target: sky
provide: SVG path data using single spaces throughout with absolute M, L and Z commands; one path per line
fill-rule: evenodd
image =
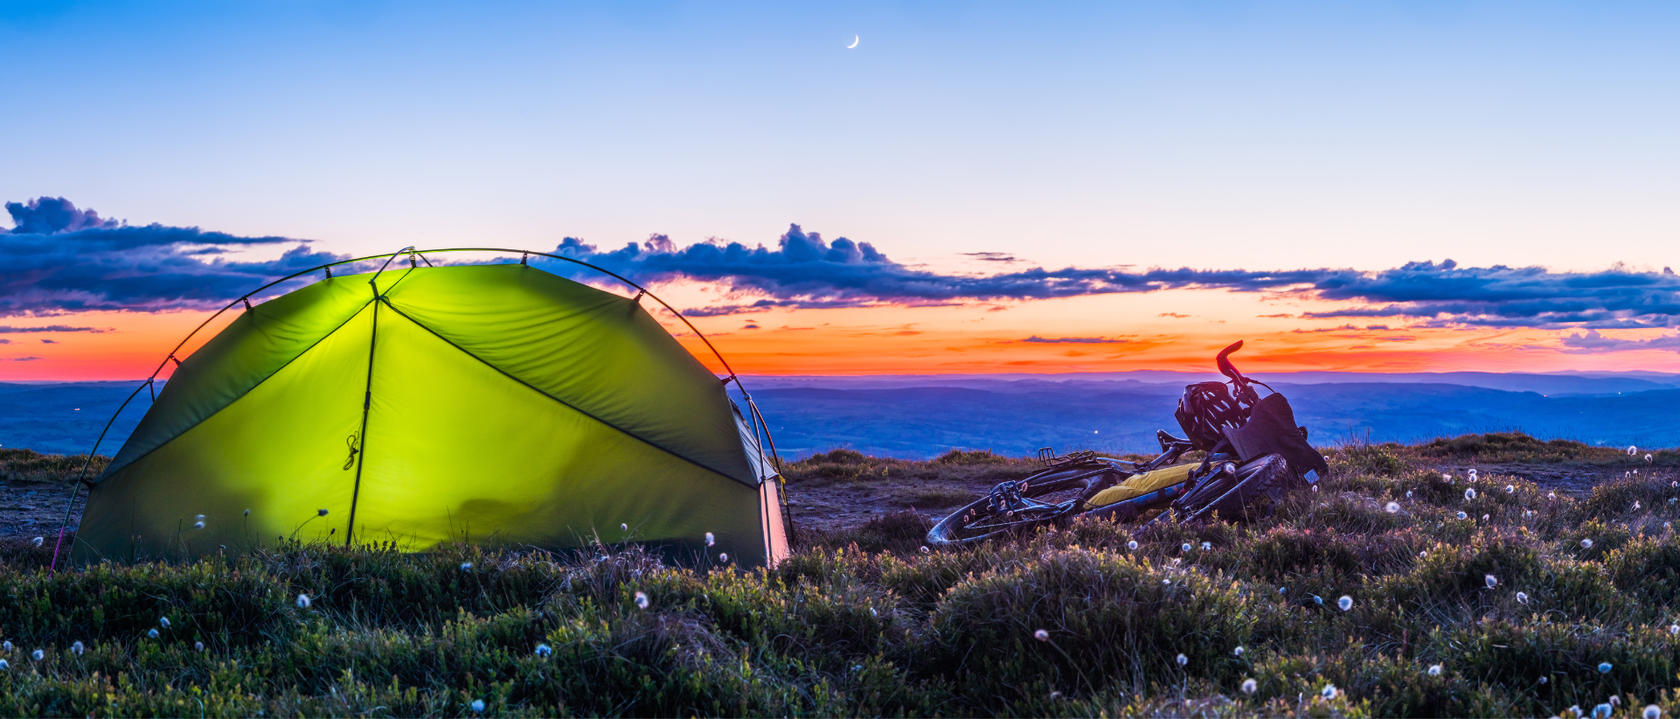
M 1680 5 L 1667 2 L 1384 2 L 822 3 L 0 2 L 0 67 L 8 69 L 0 202 L 18 203 L 0 243 L 0 380 L 142 378 L 210 311 L 275 277 L 330 259 L 419 247 L 490 246 L 555 251 L 626 271 L 681 309 L 745 372 L 776 374 L 1054 372 L 1205 368 L 1218 347 L 1245 338 L 1252 363 L 1274 370 L 1680 370 L 1680 286 L 1664 268 L 1680 263 L 1680 92 Z M 78 224 L 53 224 L 38 197 L 74 205 Z

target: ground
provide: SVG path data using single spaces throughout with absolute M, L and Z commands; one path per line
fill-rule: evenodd
M 413 555 L 390 548 L 288 544 L 239 556 L 102 563 L 49 573 L 50 545 L 36 548 L 25 531 L 0 542 L 0 716 L 416 716 L 687 715 L 1230 716 L 1672 716 L 1680 712 L 1680 453 L 1606 449 L 1490 433 L 1409 446 L 1355 444 L 1326 449 L 1331 469 L 1312 492 L 1294 492 L 1248 520 L 1131 525 L 1087 518 L 964 547 L 931 551 L 923 544 L 928 521 L 997 482 L 1031 473 L 1035 461 L 967 451 L 920 463 L 880 459 L 841 450 L 787 465 L 800 531 L 794 554 L 772 569 L 671 567 L 635 547 L 600 546 L 564 553 L 452 545 Z M 0 458 L 6 482 L 31 499 L 67 489 L 81 466 L 75 459 L 13 452 Z

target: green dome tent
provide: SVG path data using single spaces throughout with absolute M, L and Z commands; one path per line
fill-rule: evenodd
M 386 543 L 414 552 L 453 541 L 560 549 L 603 543 L 645 543 L 680 561 L 770 566 L 788 552 L 776 474 L 754 427 L 725 392 L 727 385 L 694 358 L 635 300 L 606 292 L 521 264 L 414 266 L 410 268 L 328 278 L 253 307 L 183 361 L 108 468 L 93 481 L 75 545 L 80 559 L 191 555 L 274 545 L 280 538 L 349 544 Z

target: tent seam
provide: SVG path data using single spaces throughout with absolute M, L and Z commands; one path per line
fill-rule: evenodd
M 130 466 L 161 449 L 192 430 L 246 396 L 340 330 L 374 302 L 371 298 L 343 321 L 318 338 L 302 351 L 282 364 L 260 380 L 247 388 L 236 397 L 151 449 L 121 465 L 109 467 L 90 483 L 90 486 L 99 484 L 112 475 Z
M 447 338 L 440 333 L 397 308 L 388 296 L 379 298 L 391 310 L 455 349 L 506 377 L 546 398 L 606 427 L 687 463 L 739 483 L 746 484 L 728 473 L 717 469 L 656 443 L 571 404 L 502 369 Z

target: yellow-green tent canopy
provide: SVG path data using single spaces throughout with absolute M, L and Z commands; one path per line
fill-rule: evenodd
M 182 363 L 107 470 L 94 481 L 76 541 L 80 558 L 186 555 L 273 545 L 279 538 L 346 543 L 393 542 L 412 551 L 450 542 L 566 548 L 601 543 L 649 543 L 680 561 L 770 565 L 787 551 L 774 471 L 722 382 L 684 349 L 638 302 L 521 264 L 425 267 L 329 278 L 250 309 Z

